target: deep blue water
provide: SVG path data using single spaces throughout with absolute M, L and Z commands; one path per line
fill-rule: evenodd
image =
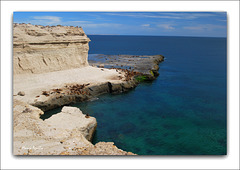
M 135 89 L 127 93 L 115 95 L 108 94 L 100 96 L 99 100 L 75 104 L 84 112 L 96 117 L 98 124 L 97 130 L 93 142 L 96 143 L 100 141 L 111 141 L 115 142 L 116 146 L 124 150 L 133 152 L 142 155 L 222 155 L 227 153 L 226 142 L 226 119 L 227 115 L 226 100 L 227 95 L 226 80 L 226 67 L 227 59 L 226 38 L 172 37 L 148 36 L 96 36 L 91 35 L 90 49 L 89 54 L 113 54 L 148 55 L 162 54 L 166 57 L 164 62 L 160 63 L 159 77 L 154 81 L 150 83 L 142 83 Z

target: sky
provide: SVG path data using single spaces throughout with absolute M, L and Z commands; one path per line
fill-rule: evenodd
M 39 25 L 48 25 L 81 26 L 86 34 L 117 35 L 140 35 L 163 36 L 185 36 L 208 37 L 227 37 L 227 12 L 14 12 L 13 17 L 14 23 L 29 23 Z

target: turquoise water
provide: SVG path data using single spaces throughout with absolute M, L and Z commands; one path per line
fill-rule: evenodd
M 143 36 L 89 36 L 91 40 L 89 54 L 107 54 L 111 55 L 116 54 L 149 55 L 161 54 L 166 57 L 165 61 L 160 64 L 159 76 L 155 81 L 141 84 L 135 89 L 127 93 L 115 95 L 108 94 L 100 96 L 98 100 L 74 104 L 81 109 L 84 113 L 88 113 L 97 118 L 98 125 L 96 133 L 93 140 L 93 144 L 102 141 L 112 141 L 121 149 L 143 155 L 223 155 L 227 153 L 226 140 L 227 131 L 226 126 L 227 113 L 226 102 L 226 38 L 207 38 L 185 37 L 165 37 Z

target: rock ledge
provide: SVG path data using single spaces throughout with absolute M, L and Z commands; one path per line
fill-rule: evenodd
M 18 100 L 14 100 L 13 104 L 14 106 L 14 112 L 13 118 L 14 128 L 13 141 L 14 139 L 13 148 L 13 154 L 16 155 L 133 155 L 133 153 L 123 151 L 119 149 L 111 143 L 100 142 L 94 145 L 90 142 L 97 125 L 96 118 L 84 115 L 78 108 L 72 107 L 63 107 L 61 112 L 44 121 L 38 117 L 43 114 L 44 114 L 41 110 L 33 106 L 27 104 Z

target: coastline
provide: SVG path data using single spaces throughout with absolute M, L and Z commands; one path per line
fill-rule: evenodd
M 75 102 L 85 101 L 105 93 L 120 93 L 125 92 L 134 88 L 142 81 L 151 81 L 157 78 L 159 69 L 158 64 L 164 60 L 164 57 L 160 55 L 156 56 L 145 56 L 145 63 L 140 60 L 130 63 L 133 70 L 114 68 L 109 69 L 100 67 L 101 68 L 91 67 L 91 66 L 82 68 L 41 74 L 29 75 L 22 75 L 14 77 L 14 97 L 20 100 L 42 109 L 44 111 L 50 110 L 59 107 Z M 110 59 L 104 65 L 111 63 L 111 67 L 117 66 L 116 63 L 112 63 Z M 17 95 L 18 91 L 22 91 L 26 94 L 23 96 Z M 98 63 L 98 67 L 103 65 L 104 62 Z M 25 79 L 26 81 L 22 83 L 21 79 Z M 127 55 L 127 58 L 131 58 L 131 55 Z M 148 63 L 148 67 L 146 67 L 146 62 Z M 126 67 L 125 64 L 121 66 Z M 136 69 L 138 71 L 132 71 Z M 94 64 L 90 62 L 90 64 Z M 57 81 L 55 80 L 57 77 Z
M 81 28 L 75 27 L 53 26 L 54 27 L 34 26 L 30 24 L 14 24 L 14 66 L 13 89 L 13 107 L 14 134 L 13 149 L 14 155 L 134 155 L 133 153 L 120 150 L 111 142 L 100 142 L 94 145 L 91 142 L 93 134 L 97 127 L 97 122 L 95 118 L 83 113 L 77 108 L 65 106 L 72 103 L 90 100 L 99 95 L 106 93 L 121 93 L 133 89 L 142 81 L 150 81 L 155 79 L 158 75 L 158 64 L 164 60 L 164 57 L 160 55 L 152 56 L 135 56 L 129 55 L 107 56 L 109 62 L 88 63 L 88 44 L 89 40 Z M 43 120 L 39 117 L 44 115 L 44 111 L 50 110 L 62 106 L 64 106 L 61 112 L 47 119 Z M 111 68 L 104 68 L 103 64 L 111 66 Z M 116 68 L 120 62 L 123 68 Z M 129 68 L 129 63 L 132 69 L 126 69 L 126 64 Z M 121 59 L 116 60 L 116 56 Z M 95 65 L 94 67 L 89 65 Z
M 32 133 L 37 129 L 43 132 L 39 137 L 21 139 L 26 144 L 25 148 L 39 147 L 38 141 L 44 139 L 46 143 L 46 146 L 54 144 L 59 146 L 53 150 L 49 149 L 45 152 L 38 149 L 15 149 L 23 144 L 19 144 L 19 136 L 23 137 L 25 132 L 19 131 L 22 127 L 13 126 L 17 131 L 14 132 L 14 146 L 15 144 L 14 154 L 19 155 L 58 155 L 92 155 L 94 154 L 99 155 L 103 154 L 110 155 L 126 154 L 133 155 L 133 153 L 120 150 L 112 142 L 101 142 L 94 145 L 91 144 L 91 140 L 95 130 L 97 127 L 97 122 L 93 123 L 84 138 L 80 136 L 81 140 L 78 143 L 81 147 L 70 144 L 67 142 L 67 146 L 63 145 L 62 141 L 71 141 L 73 136 L 71 133 L 71 138 L 65 136 L 58 139 L 50 137 L 51 136 L 46 137 L 45 133 L 49 133 L 53 129 L 60 129 L 53 127 L 53 123 L 45 124 L 47 119 L 44 121 L 39 117 L 44 115 L 44 112 L 55 108 L 64 106 L 72 103 L 91 100 L 93 98 L 102 94 L 108 93 L 112 93 L 114 94 L 126 92 L 136 87 L 140 82 L 133 75 L 130 79 L 126 81 L 126 74 L 124 77 L 125 80 L 119 80 L 105 79 L 101 82 L 95 83 L 89 81 L 77 79 L 84 84 L 70 83 L 68 76 L 66 81 L 61 74 L 64 73 L 69 74 L 70 70 L 58 72 L 50 72 L 51 78 L 54 73 L 63 78 L 62 82 L 69 82 L 65 83 L 55 84 L 48 87 L 43 83 L 44 91 L 39 87 L 35 89 L 29 89 L 25 86 L 26 84 L 31 85 L 31 83 L 25 82 L 23 83 L 26 88 L 22 90 L 25 94 L 24 96 L 16 95 L 17 90 L 14 90 L 15 95 L 14 96 L 14 121 L 18 121 L 19 117 L 16 115 L 24 113 L 24 116 L 28 111 L 32 115 L 26 119 L 33 120 L 40 124 L 38 128 L 33 128 L 28 122 L 24 123 L 26 127 L 30 127 L 25 130 L 35 129 Z M 86 68 L 88 71 L 97 69 L 100 73 L 104 72 L 108 72 L 112 73 L 112 71 L 123 74 L 127 73 L 118 69 L 95 68 L 89 67 L 78 70 L 77 74 L 86 73 Z M 53 120 L 61 116 L 61 112 L 50 118 L 51 122 L 55 122 L 59 123 L 59 120 Z M 77 126 L 70 130 L 75 132 L 82 123 L 76 122 Z M 94 149 L 93 145 L 105 148 L 103 153 L 102 149 Z M 75 118 L 70 116 L 68 119 L 71 120 L 71 124 L 74 124 Z M 34 75 L 36 79 L 43 78 L 40 73 L 38 76 Z M 47 74 L 44 74 L 46 82 L 49 82 Z M 36 142 L 27 143 L 30 139 L 36 141 Z M 29 75 L 24 75 L 31 80 L 34 81 Z M 62 129 L 59 134 L 63 133 L 67 129 Z M 77 133 L 78 139 L 82 132 L 78 130 L 81 133 Z M 17 82 L 13 85 L 20 87 Z M 98 76 L 98 81 L 100 74 L 94 74 Z M 156 65 L 160 63 L 152 62 Z M 78 114 L 86 116 L 84 113 Z M 35 116 L 32 118 L 33 112 Z M 66 114 L 63 118 L 66 119 Z M 83 85 L 86 87 L 79 87 Z M 75 148 L 73 150 L 68 148 Z M 105 151 L 107 147 L 109 150 Z M 72 72 L 76 71 L 75 68 Z M 70 109 L 75 107 L 69 107 Z M 85 125 L 87 128 L 89 125 Z M 20 105 L 21 109 L 19 110 Z M 85 137 L 88 136 L 88 139 Z M 20 118 L 25 119 L 27 118 Z

